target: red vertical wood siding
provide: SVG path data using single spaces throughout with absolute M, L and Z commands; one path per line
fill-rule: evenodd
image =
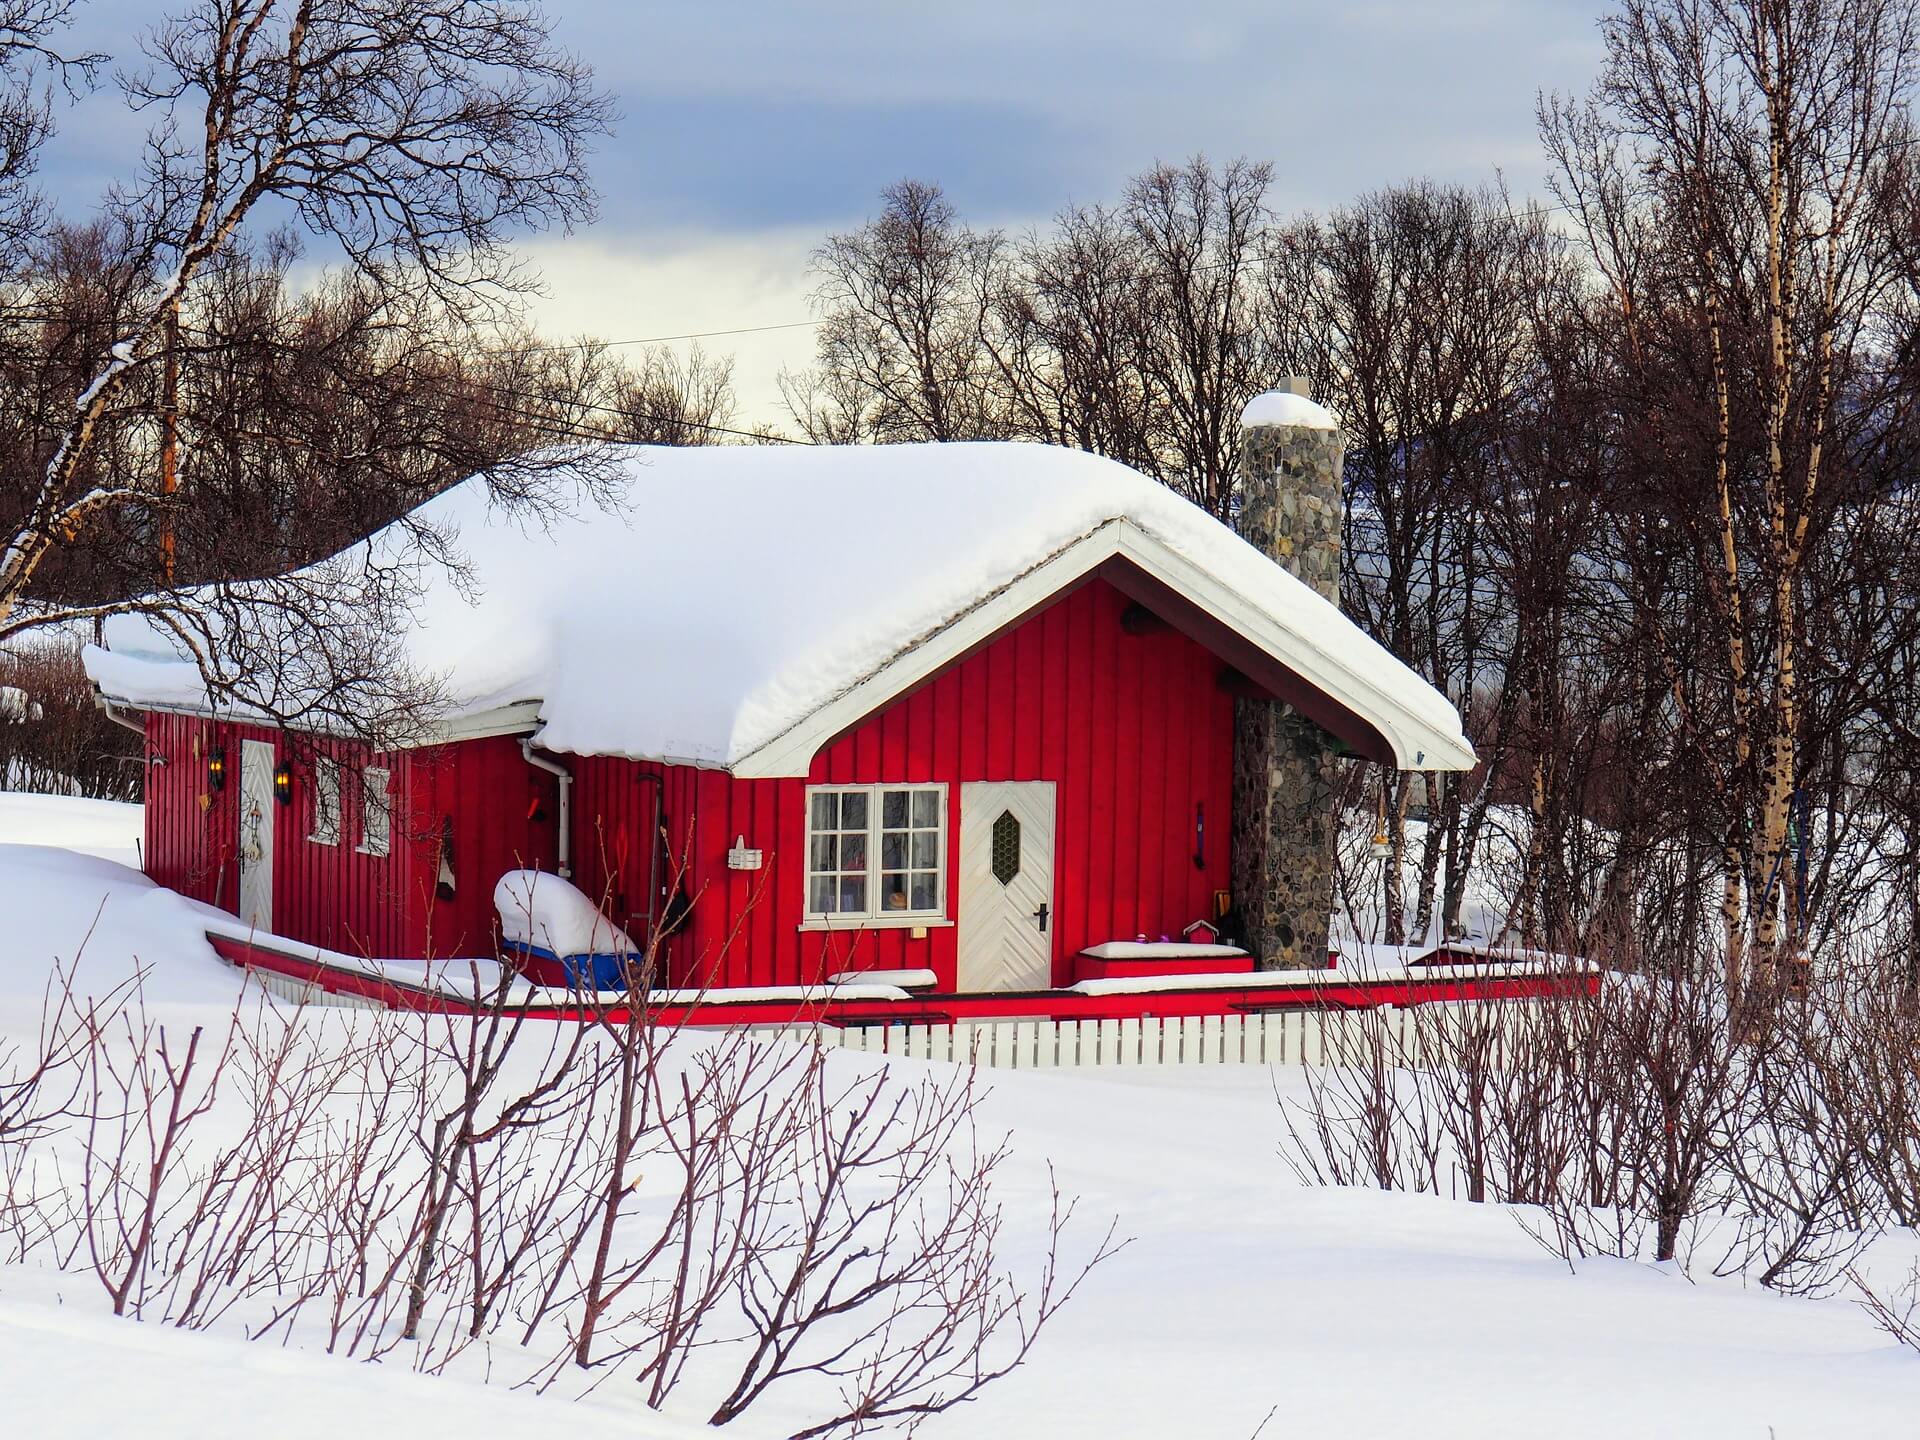
M 273 926 L 276 933 L 348 953 L 382 956 L 408 954 L 417 935 L 411 922 L 417 903 L 407 817 L 407 786 L 412 756 L 370 757 L 358 748 L 302 738 L 297 744 L 268 732 L 244 730 L 241 737 L 275 742 L 277 756 L 295 767 L 292 803 L 274 807 Z M 361 769 L 376 764 L 389 770 L 389 852 L 383 857 L 363 852 Z M 316 753 L 336 758 L 340 775 L 339 838 L 330 845 L 310 840 L 316 814 L 311 765 Z
M 935 925 L 918 941 L 904 928 L 835 933 L 803 931 L 805 792 L 808 783 L 945 782 L 948 786 L 948 917 L 957 919 L 961 785 L 970 780 L 1052 780 L 1056 785 L 1054 980 L 1067 984 L 1076 951 L 1105 940 L 1178 935 L 1228 885 L 1233 701 L 1216 683 L 1219 661 L 1170 627 L 1129 634 L 1121 622 L 1129 600 L 1095 580 L 1033 616 L 821 751 L 807 780 L 736 780 L 722 772 L 590 756 L 572 757 L 574 880 L 638 937 L 678 884 L 691 911 L 667 956 L 676 983 L 729 985 L 806 984 L 843 969 L 931 967 L 945 988 L 955 983 L 957 929 Z M 331 847 L 310 842 L 313 796 L 303 748 L 280 741 L 296 762 L 296 800 L 276 813 L 275 931 L 355 954 L 440 956 L 489 954 L 494 936 L 492 885 L 510 867 L 554 868 L 557 839 L 557 781 L 527 766 L 513 738 L 481 739 L 372 760 L 352 746 L 331 746 L 342 763 L 342 841 Z M 275 738 L 266 730 L 154 715 L 148 739 L 169 761 L 150 773 L 147 831 L 148 872 L 163 883 L 233 908 L 241 738 Z M 392 770 L 393 853 L 381 859 L 359 853 L 358 767 L 372 762 Z M 225 744 L 229 783 L 203 807 L 206 751 Z M 730 871 L 724 857 L 738 836 L 767 855 L 762 871 Z M 451 822 L 454 898 L 435 894 L 441 836 Z M 657 797 L 661 847 L 653 895 L 647 893 Z M 1196 863 L 1195 813 L 1205 807 L 1204 863 Z
M 492 885 L 505 870 L 521 866 L 552 868 L 557 832 L 557 781 L 526 766 L 513 739 L 495 739 L 380 755 L 352 743 L 284 734 L 261 727 L 155 713 L 147 721 L 148 750 L 166 763 L 149 765 L 145 813 L 145 869 L 155 881 L 233 912 L 237 905 L 239 791 L 243 740 L 267 740 L 294 771 L 293 801 L 274 807 L 273 928 L 278 935 L 348 953 L 378 957 L 484 955 L 493 947 Z M 369 766 L 389 770 L 389 853 L 378 857 L 363 850 L 361 774 Z M 340 773 L 339 839 L 330 844 L 313 840 L 316 799 L 312 764 L 321 755 L 336 760 Z M 452 819 L 454 896 L 438 895 L 442 834 Z M 216 793 L 209 784 L 208 760 L 215 746 L 225 750 L 226 784 Z
M 1054 955 L 1055 983 L 1068 983 L 1074 953 L 1104 940 L 1177 935 L 1188 922 L 1210 916 L 1213 892 L 1227 887 L 1233 705 L 1216 683 L 1220 662 L 1171 628 L 1129 635 L 1120 622 L 1129 601 L 1102 581 L 1080 588 L 877 715 L 820 753 L 807 780 L 735 780 L 723 773 L 597 757 L 574 759 L 578 883 L 638 934 L 647 852 L 639 842 L 653 802 L 640 774 L 660 776 L 663 830 L 685 865 L 691 917 L 669 951 L 675 981 L 732 985 L 810 983 L 834 971 L 858 968 L 932 968 L 946 987 L 955 983 L 957 929 L 932 926 L 920 941 L 903 928 L 832 934 L 802 931 L 806 784 L 944 781 L 949 786 L 948 915 L 957 919 L 960 785 L 973 780 L 1053 780 L 1057 786 Z M 738 836 L 767 855 L 760 872 L 729 871 L 724 857 Z M 1204 805 L 1207 821 L 1205 865 L 1196 865 L 1195 816 Z
M 413 784 L 415 850 L 424 872 L 421 881 L 421 938 L 412 952 L 439 957 L 487 955 L 493 951 L 496 922 L 492 894 L 497 879 L 510 868 L 554 869 L 557 863 L 558 780 L 526 764 L 515 738 L 492 737 L 418 752 Z M 438 895 L 440 839 L 451 821 L 453 897 Z
M 203 719 L 155 712 L 146 721 L 148 759 L 145 794 L 143 863 L 146 871 L 155 881 L 196 899 L 232 910 L 237 905 L 237 865 L 239 752 L 231 737 L 232 728 Z M 218 793 L 211 788 L 208 765 L 215 746 L 228 746 L 226 785 Z

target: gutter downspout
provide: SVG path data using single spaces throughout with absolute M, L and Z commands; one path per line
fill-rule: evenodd
M 143 723 L 117 711 L 113 703 L 103 694 L 96 692 L 95 697 L 96 706 L 108 720 L 123 728 L 140 735 L 144 744 L 146 737 L 146 729 Z
M 532 740 L 524 737 L 519 743 L 523 758 L 531 767 L 557 777 L 559 791 L 558 812 L 557 873 L 562 879 L 570 879 L 572 874 L 570 837 L 571 825 L 571 788 L 573 778 L 569 770 L 555 761 L 535 754 Z

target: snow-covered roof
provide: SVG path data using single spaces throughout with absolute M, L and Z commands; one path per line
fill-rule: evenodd
M 413 665 L 444 680 L 450 726 L 521 708 L 547 750 L 714 765 L 742 775 L 804 775 L 818 747 L 1092 572 L 1137 574 L 1218 638 L 1236 638 L 1302 684 L 1299 693 L 1361 723 L 1404 768 L 1463 769 L 1474 762 L 1453 705 L 1328 603 L 1199 508 L 1122 464 L 1078 451 L 1029 444 L 977 443 L 852 447 L 632 447 L 623 453 L 619 503 L 607 510 L 586 503 L 542 528 L 490 508 L 484 484 L 469 480 L 424 505 L 420 518 L 457 533 L 468 582 L 432 577 L 404 640 Z M 139 708 L 206 709 L 198 674 L 165 634 L 135 615 L 109 621 L 106 649 L 88 648 L 87 670 L 107 699 Z

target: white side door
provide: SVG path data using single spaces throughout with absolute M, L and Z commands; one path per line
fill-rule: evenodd
M 239 858 L 238 915 L 243 922 L 263 932 L 272 930 L 272 876 L 275 820 L 277 807 L 274 791 L 275 747 L 270 743 L 248 739 L 243 742 L 239 798 Z
M 957 984 L 961 992 L 1041 990 L 1052 987 L 1055 786 L 1053 782 L 970 782 L 961 786 Z

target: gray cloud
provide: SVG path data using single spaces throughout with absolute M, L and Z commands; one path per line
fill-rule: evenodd
M 940 181 L 971 218 L 1007 224 L 1042 219 L 1067 201 L 1111 199 L 1128 176 L 1156 159 L 1244 154 L 1276 162 L 1276 200 L 1283 208 L 1318 207 L 1414 174 L 1473 181 L 1502 166 L 1522 193 L 1538 190 L 1541 166 L 1531 124 L 1535 91 L 1583 87 L 1597 60 L 1596 13 L 1605 0 L 1478 0 L 1315 4 L 1291 0 L 982 0 L 954 5 L 892 0 L 696 3 L 679 0 L 548 0 L 564 42 L 591 60 L 625 113 L 594 167 L 605 197 L 602 240 L 695 230 L 730 233 L 847 223 L 870 210 L 879 187 L 906 174 Z M 47 185 L 70 213 L 84 213 L 106 180 L 130 166 L 142 126 L 103 95 L 70 112 L 44 166 Z M 132 38 L 167 9 L 167 0 L 88 0 L 75 39 L 137 64 Z

